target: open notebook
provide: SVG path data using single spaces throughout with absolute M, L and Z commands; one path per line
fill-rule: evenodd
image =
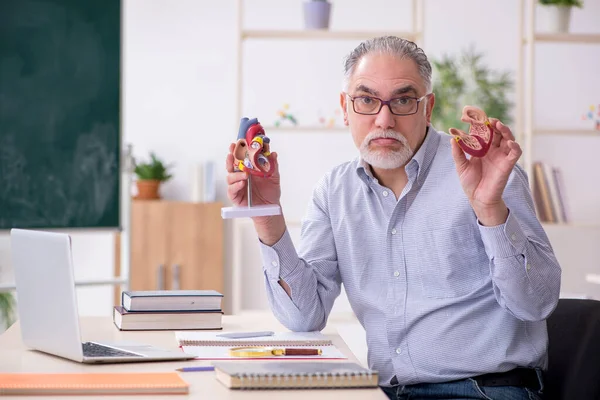
M 229 354 L 229 349 L 237 347 L 308 347 L 321 349 L 322 354 L 313 356 L 265 356 L 261 359 L 278 359 L 285 360 L 302 358 L 303 359 L 343 359 L 348 358 L 333 344 L 331 339 L 319 332 L 277 332 L 271 336 L 237 339 L 219 337 L 220 332 L 202 332 L 176 331 L 175 335 L 179 345 L 185 353 L 194 355 L 199 359 L 208 359 L 212 360 L 225 359 L 241 359 Z

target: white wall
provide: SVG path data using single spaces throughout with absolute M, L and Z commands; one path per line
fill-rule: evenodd
M 229 144 L 236 136 L 238 121 L 235 112 L 236 19 L 234 1 L 178 0 L 124 0 L 124 79 L 123 130 L 125 141 L 134 144 L 134 156 L 144 156 L 153 149 L 168 162 L 175 162 L 175 178 L 163 187 L 163 196 L 169 199 L 190 200 L 191 170 L 197 162 L 213 161 L 217 164 L 218 198 L 226 202 L 224 158 Z M 316 124 L 319 114 L 332 115 L 337 107 L 342 68 L 342 58 L 358 41 L 290 42 L 256 40 L 244 44 L 246 89 L 243 99 L 245 115 L 257 116 L 268 126 L 275 121 L 278 110 L 286 101 L 301 123 Z M 518 58 L 518 0 L 426 0 L 424 49 L 433 57 L 456 52 L 472 44 L 486 52 L 486 60 L 491 68 L 516 71 Z M 600 104 L 600 45 L 543 44 L 537 52 L 535 123 L 540 126 L 581 127 L 580 115 L 591 104 Z M 300 219 L 314 183 L 330 166 L 355 156 L 356 152 L 348 133 L 341 131 L 327 134 L 269 132 L 274 150 L 280 153 L 284 212 L 291 221 Z M 536 143 L 535 157 L 564 167 L 573 219 L 582 223 L 600 223 L 599 137 L 539 139 Z M 331 29 L 410 30 L 410 0 L 380 0 L 367 2 L 356 0 L 335 1 Z M 110 275 L 113 265 L 112 234 L 74 233 L 75 262 L 78 276 L 88 278 Z M 302 28 L 301 1 L 247 0 L 245 26 L 249 28 Z M 585 265 L 585 270 L 600 271 L 593 244 L 575 238 L 594 237 L 585 232 L 574 234 L 560 229 L 550 232 L 553 243 L 559 244 L 561 261 L 570 268 Z M 110 314 L 111 288 L 79 288 L 82 314 Z M 572 31 L 600 33 L 600 0 L 585 0 L 585 10 L 574 9 Z M 11 282 L 7 235 L 0 235 L 0 282 Z M 225 295 L 231 296 L 230 222 L 227 222 L 226 261 L 228 286 Z M 265 307 L 262 285 L 252 285 L 256 295 L 242 294 L 248 298 L 258 299 L 255 307 Z M 300 148 L 310 148 L 311 162 L 300 159 Z M 250 252 L 250 265 L 257 266 L 255 256 Z M 580 290 L 593 291 L 595 287 L 582 285 Z M 342 301 L 337 307 L 346 310 L 347 304 Z M 576 279 L 569 289 L 579 289 Z M 559 104 L 565 111 L 556 112 Z

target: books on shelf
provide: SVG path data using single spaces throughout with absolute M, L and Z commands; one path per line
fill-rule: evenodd
M 553 167 L 546 163 L 538 161 L 533 163 L 533 196 L 537 214 L 541 222 L 554 223 L 570 223 L 563 179 L 560 169 Z
M 217 291 L 195 290 L 182 290 L 164 291 L 126 291 L 122 293 L 122 304 L 113 308 L 113 321 L 116 327 L 121 330 L 222 330 L 222 314 L 221 303 L 223 295 Z
M 350 362 L 311 362 L 307 361 L 275 362 L 266 362 L 253 361 L 249 362 L 218 362 L 214 363 L 216 378 L 227 387 L 233 389 L 305 389 L 328 388 L 378 388 L 378 372 L 363 367 L 358 364 Z
M 120 394 L 124 395 L 139 394 L 189 394 L 189 384 L 180 377 L 178 373 L 174 372 L 144 373 L 130 372 L 115 373 L 0 373 L 0 396 L 8 395 L 105 395 Z

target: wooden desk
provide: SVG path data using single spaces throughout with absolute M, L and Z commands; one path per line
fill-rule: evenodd
M 197 365 L 211 365 L 211 361 L 203 360 L 110 364 L 106 365 L 86 365 L 28 349 L 23 345 L 18 321 L 0 336 L 0 372 L 112 372 L 133 371 L 137 372 L 164 371 L 172 371 L 179 367 Z M 286 400 L 313 398 L 318 399 L 376 399 L 385 400 L 388 398 L 380 388 L 372 389 L 284 390 L 241 391 L 228 389 L 216 379 L 214 372 L 189 372 L 180 374 L 190 385 L 190 395 L 151 396 L 155 400 L 184 398 L 203 399 L 279 399 L 285 396 Z M 116 329 L 110 317 L 81 317 L 82 341 L 92 340 L 112 342 L 119 341 L 133 341 L 147 343 L 166 348 L 177 349 L 174 331 L 160 331 L 122 332 Z M 270 314 L 261 314 L 227 315 L 223 316 L 223 329 L 229 331 L 270 330 L 278 331 L 286 329 Z M 331 337 L 337 347 L 348 356 L 348 361 L 358 362 L 337 332 L 333 320 L 323 332 Z M 143 396 L 82 396 L 79 398 L 128 399 Z M 47 400 L 58 396 L 28 397 L 28 399 L 37 398 Z M 2 397 L 23 400 L 24 396 L 16 397 Z M 72 400 L 78 396 L 68 396 Z

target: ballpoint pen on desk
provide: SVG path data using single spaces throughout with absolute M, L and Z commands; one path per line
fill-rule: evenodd
M 189 372 L 208 371 L 214 371 L 214 366 L 197 366 L 195 367 L 185 367 L 176 369 L 176 371 L 185 372 Z

